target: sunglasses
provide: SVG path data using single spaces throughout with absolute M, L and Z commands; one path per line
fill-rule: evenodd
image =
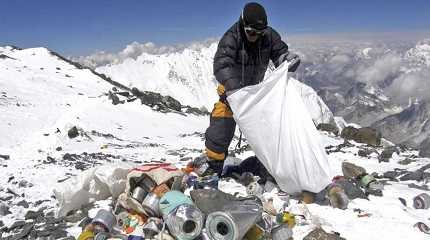
M 244 29 L 246 33 L 250 36 L 252 36 L 263 35 L 264 33 L 264 28 L 263 30 L 259 30 L 254 28 L 250 26 L 245 26 Z

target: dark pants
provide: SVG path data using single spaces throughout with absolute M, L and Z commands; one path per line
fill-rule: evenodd
M 217 160 L 223 161 L 226 157 L 228 153 L 228 148 L 233 138 L 235 130 L 236 124 L 233 118 L 233 114 L 227 102 L 223 85 L 219 85 L 217 89 L 218 95 L 220 96 L 220 100 L 215 104 L 210 117 L 210 124 L 206 131 L 205 136 L 205 143 L 207 156 L 212 159 Z

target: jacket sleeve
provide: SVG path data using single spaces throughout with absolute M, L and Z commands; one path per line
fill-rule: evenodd
M 289 54 L 288 45 L 283 41 L 282 40 L 279 34 L 273 29 L 271 29 L 272 33 L 271 41 L 272 47 L 270 55 L 270 58 L 275 65 L 275 67 L 277 67 L 284 61 L 285 57 Z
M 240 87 L 240 70 L 237 63 L 235 61 L 237 53 L 239 48 L 233 35 L 231 32 L 226 32 L 220 41 L 214 58 L 214 64 L 213 68 L 215 77 L 220 84 L 224 85 L 226 91 L 232 90 Z

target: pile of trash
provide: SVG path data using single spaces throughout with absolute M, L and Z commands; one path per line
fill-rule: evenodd
M 236 240 L 245 239 L 249 240 L 266 239 L 283 240 L 292 238 L 293 234 L 292 228 L 297 224 L 303 224 L 311 219 L 311 215 L 304 205 L 298 204 L 294 206 L 290 205 L 290 195 L 279 191 L 276 182 L 258 161 L 257 157 L 251 157 L 236 165 L 227 165 L 222 173 L 223 178 L 231 178 L 246 186 L 247 196 L 239 196 L 223 192 L 219 188 L 220 175 L 211 171 L 206 162 L 202 162 L 197 159 L 191 162 L 184 168 L 180 169 L 169 163 L 153 163 L 134 168 L 128 171 L 125 182 L 125 186 L 114 202 L 112 209 L 100 209 L 94 218 L 86 218 L 81 222 L 82 230 L 78 240 L 103 239 L 177 239 L 181 240 L 196 239 L 227 239 Z M 83 193 L 83 188 L 68 196 L 69 200 L 74 199 Z M 330 234 L 336 237 L 332 239 L 343 239 L 336 235 Z M 92 185 L 94 191 L 98 186 Z M 122 181 L 119 176 L 117 183 Z M 67 202 L 63 197 L 63 202 Z
M 74 192 L 56 192 L 57 199 L 64 204 L 59 209 L 61 215 L 79 207 L 69 205 L 86 191 L 96 193 L 86 200 L 94 202 L 94 196 L 99 196 L 98 200 L 112 198 L 111 208 L 99 210 L 93 219 L 86 218 L 79 224 L 83 228 L 78 240 L 105 239 L 169 239 L 188 240 L 194 239 L 211 240 L 225 239 L 238 240 L 256 240 L 269 239 L 278 240 L 293 239 L 293 227 L 307 225 L 314 227 L 304 239 L 315 239 L 311 236 L 325 236 L 320 239 L 345 239 L 335 232 L 325 232 L 321 227 L 321 219 L 311 214 L 306 205 L 314 203 L 344 210 L 348 208 L 350 201 L 357 198 L 368 199 L 368 195 L 383 196 L 384 184 L 363 168 L 348 162 L 343 162 L 342 167 L 343 176 L 336 176 L 328 186 L 318 193 L 304 191 L 299 194 L 288 194 L 281 190 L 274 179 L 255 156 L 243 160 L 229 156 L 221 174 L 212 171 L 208 164 L 197 157 L 181 169 L 169 163 L 152 163 L 133 168 L 112 170 L 110 174 L 105 167 L 100 170 L 107 175 L 102 177 L 95 171 L 91 172 L 98 179 L 87 185 L 74 185 Z M 423 193 L 414 198 L 414 209 L 430 209 L 430 195 Z M 226 181 L 233 182 L 246 189 L 246 194 L 237 192 L 233 194 L 222 191 Z M 430 234 L 428 226 L 421 221 L 414 226 L 424 233 Z M 353 208 L 359 218 L 371 217 L 372 214 L 357 208 Z M 85 205 L 84 198 L 79 198 L 80 204 Z

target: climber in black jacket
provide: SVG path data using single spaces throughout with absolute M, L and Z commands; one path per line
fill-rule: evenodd
M 233 138 L 236 124 L 233 118 L 233 114 L 226 100 L 226 96 L 229 92 L 243 87 L 260 83 L 263 79 L 270 60 L 271 60 L 277 68 L 282 62 L 286 61 L 290 62 L 289 71 L 294 72 L 300 63 L 300 60 L 298 56 L 289 52 L 288 45 L 282 41 L 280 35 L 272 28 L 268 26 L 266 13 L 264 7 L 257 3 L 248 3 L 245 6 L 238 21 L 224 34 L 220 41 L 215 55 L 213 68 L 215 76 L 219 84 L 217 91 L 220 97 L 219 101 L 215 104 L 210 117 L 210 126 L 206 129 L 205 138 L 206 153 L 202 155 L 207 159 L 211 167 L 221 171 L 223 165 L 223 161 L 226 157 L 228 152 L 228 148 Z

